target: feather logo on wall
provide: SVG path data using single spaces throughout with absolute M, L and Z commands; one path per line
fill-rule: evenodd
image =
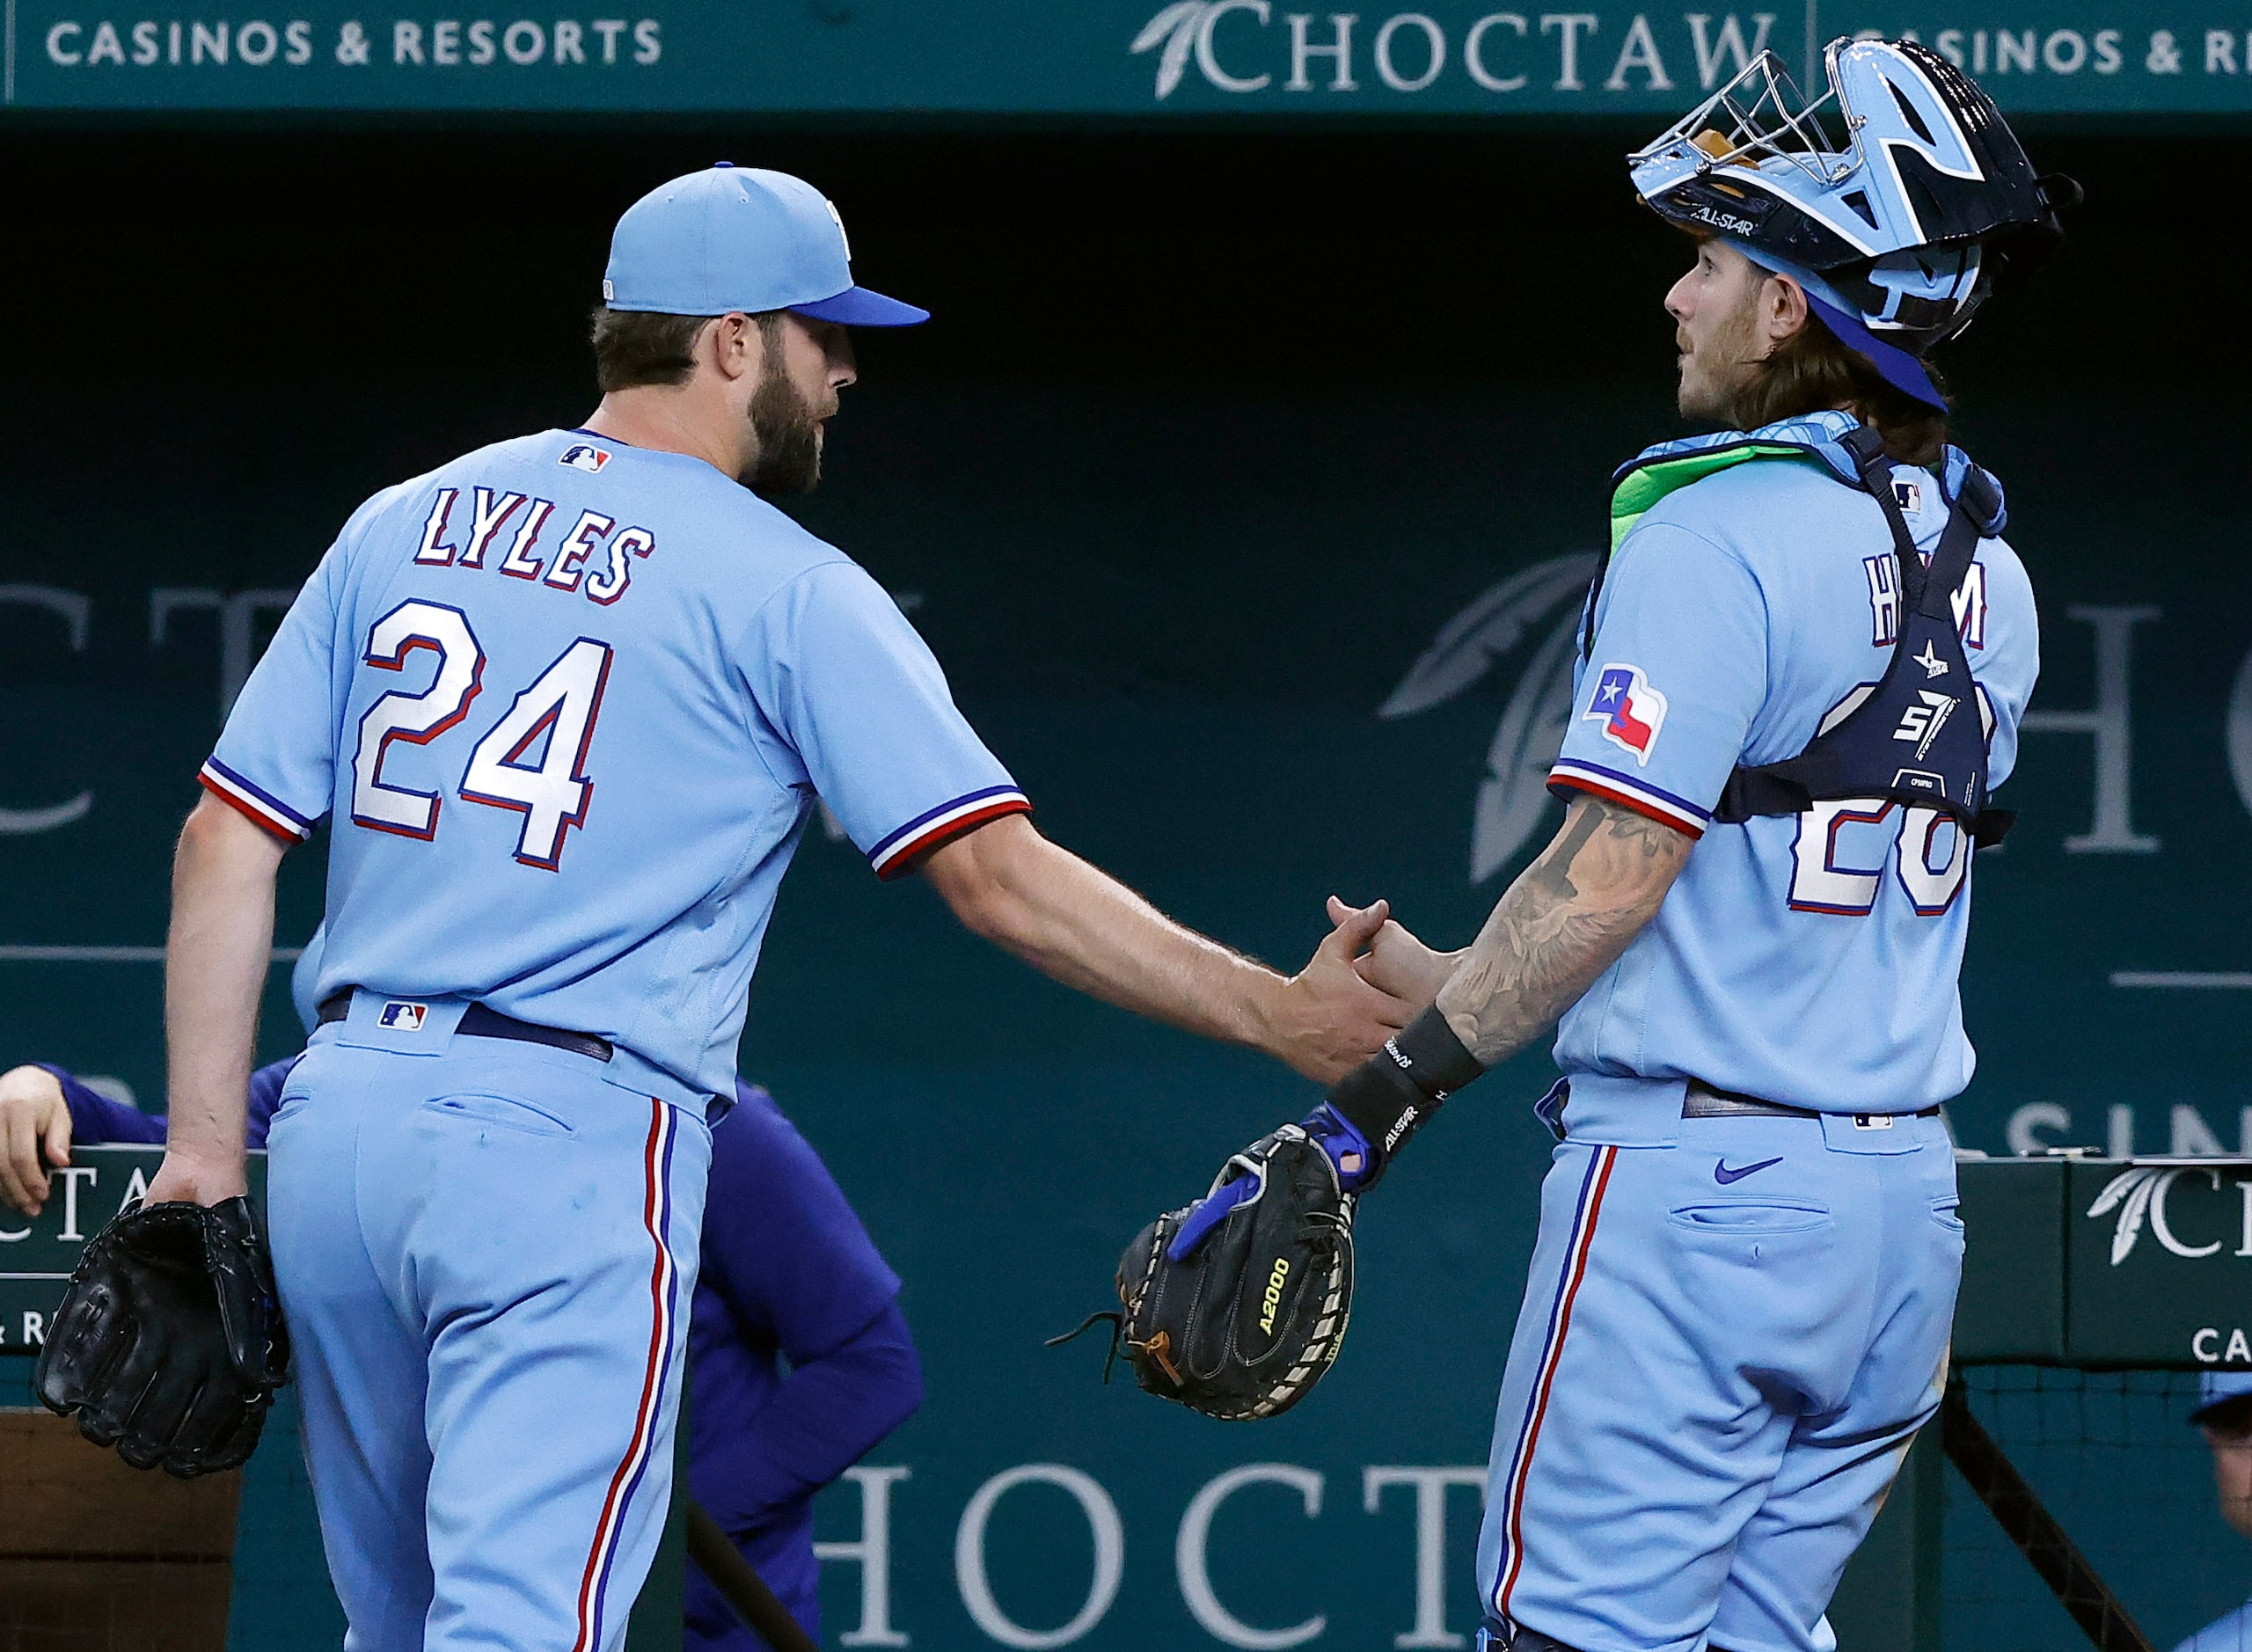
M 1488 750 L 1488 775 L 1479 789 L 1473 822 L 1470 873 L 1473 884 L 1484 881 L 1507 864 L 1539 827 L 1548 800 L 1546 778 L 1562 742 L 1571 708 L 1571 683 L 1581 597 L 1595 574 L 1598 557 L 1585 552 L 1546 559 L 1489 588 L 1447 622 L 1377 712 L 1386 720 L 1415 715 L 1452 700 L 1479 682 L 1544 621 L 1551 623 L 1517 679 Z
M 1206 0 L 1176 0 L 1150 19 L 1135 39 L 1130 49 L 1134 55 L 1146 53 L 1164 42 L 1155 83 L 1156 96 L 1162 100 L 1181 84 L 1191 50 L 1198 44 L 1200 28 L 1210 6 Z
M 2119 1211 L 2110 1249 L 2110 1264 L 2116 1268 L 2131 1252 L 2143 1230 L 2149 1206 L 2163 1172 L 2156 1168 L 2135 1167 L 2121 1173 L 2106 1184 L 2086 1213 L 2089 1218 L 2097 1218 L 2116 1210 Z
M 2090 1220 L 2117 1211 L 2109 1252 L 2110 1265 L 2117 1268 L 2131 1254 L 2146 1226 L 2164 1250 L 2180 1257 L 2195 1259 L 2217 1254 L 2224 1248 L 2219 1239 L 2198 1244 L 2187 1242 L 2174 1226 L 2168 1203 L 2175 1183 L 2184 1176 L 2203 1176 L 2216 1195 L 2223 1186 L 2219 1170 L 2176 1161 L 2132 1165 L 2109 1181 L 2086 1211 Z

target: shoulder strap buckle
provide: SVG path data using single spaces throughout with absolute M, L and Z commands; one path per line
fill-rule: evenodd
M 1951 502 L 1954 508 L 1967 514 L 1983 537 L 1992 532 L 2000 512 L 2001 500 L 1999 486 L 1991 476 L 1978 465 L 1966 460 L 1964 476 L 1958 496 Z
M 1885 454 L 1883 435 L 1873 426 L 1863 422 L 1839 438 L 1840 444 L 1854 457 L 1865 481 L 1873 484 L 1873 479 L 1889 471 L 1890 464 Z

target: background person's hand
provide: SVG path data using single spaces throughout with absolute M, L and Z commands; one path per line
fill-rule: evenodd
M 49 1193 L 47 1167 L 69 1166 L 72 1122 L 61 1085 L 53 1074 L 36 1066 L 22 1065 L 0 1075 L 0 1201 L 26 1215 L 37 1217 Z
M 1355 957 L 1354 967 L 1362 978 L 1380 991 L 1408 1003 L 1412 1015 L 1429 1006 L 1459 961 L 1460 952 L 1439 952 L 1429 947 L 1397 920 L 1387 917 Z M 1341 927 L 1364 919 L 1375 908 L 1356 910 L 1333 895 L 1327 903 L 1330 922 Z
M 1380 900 L 1365 909 L 1343 909 L 1348 914 L 1320 945 L 1305 968 L 1284 984 L 1283 1010 L 1272 1051 L 1301 1074 L 1327 1085 L 1334 1082 L 1382 1047 L 1385 1041 L 1411 1019 L 1419 1007 L 1368 982 L 1356 969 L 1355 961 L 1389 919 L 1389 903 Z

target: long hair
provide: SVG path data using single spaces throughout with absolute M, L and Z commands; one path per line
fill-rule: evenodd
M 1883 378 L 1868 359 L 1846 347 L 1811 313 L 1802 327 L 1774 349 L 1749 384 L 1735 397 L 1731 419 L 1739 429 L 1750 429 L 1824 409 L 1850 406 L 1881 433 L 1889 456 L 1897 463 L 1926 467 L 1936 464 L 1949 439 L 1949 413 L 1905 393 Z M 1925 367 L 1943 396 L 1948 391 L 1937 370 L 1927 362 Z

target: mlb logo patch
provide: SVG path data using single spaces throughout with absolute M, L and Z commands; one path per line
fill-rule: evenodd
M 1904 513 L 1911 515 L 1920 514 L 1922 508 L 1920 484 L 1915 481 L 1895 479 L 1892 485 L 1897 502 Z
M 1601 721 L 1603 737 L 1634 755 L 1639 766 L 1647 766 L 1667 713 L 1667 698 L 1649 684 L 1641 669 L 1627 664 L 1606 664 L 1602 669 L 1590 701 L 1581 719 Z
M 378 1015 L 378 1025 L 382 1028 L 406 1033 L 419 1032 L 422 1027 L 427 1013 L 427 1005 L 414 1002 L 391 1001 L 384 1005 Z
M 579 443 L 567 449 L 558 460 L 561 464 L 589 473 L 597 473 L 609 463 L 612 456 L 611 452 L 589 443 Z

